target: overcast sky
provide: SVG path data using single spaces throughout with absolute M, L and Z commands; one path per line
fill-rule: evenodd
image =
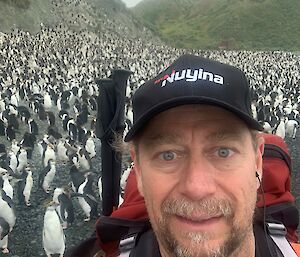
M 127 6 L 128 7 L 133 7 L 134 6 L 138 3 L 142 1 L 143 0 L 122 0 Z

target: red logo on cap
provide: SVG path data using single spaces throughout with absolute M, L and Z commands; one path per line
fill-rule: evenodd
M 162 81 L 166 80 L 167 79 L 174 74 L 175 74 L 176 71 L 174 69 L 170 75 L 168 74 L 164 75 L 162 78 L 158 79 L 153 83 L 156 84 L 157 84 L 161 82 Z

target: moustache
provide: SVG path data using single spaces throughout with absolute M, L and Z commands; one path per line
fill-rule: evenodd
M 223 216 L 228 219 L 233 216 L 234 210 L 232 204 L 228 200 L 222 199 L 211 198 L 209 199 L 203 199 L 196 201 L 192 201 L 185 199 L 169 199 L 165 201 L 162 205 L 162 213 L 169 215 L 175 215 L 192 220 L 197 219 L 205 219 L 207 218 Z

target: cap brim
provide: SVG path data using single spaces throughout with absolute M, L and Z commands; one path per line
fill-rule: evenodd
M 225 109 L 235 114 L 242 120 L 251 128 L 262 132 L 263 128 L 260 123 L 246 113 L 240 110 L 229 104 L 214 98 L 195 96 L 185 96 L 183 97 L 173 98 L 172 100 L 166 101 L 152 107 L 145 113 L 142 116 L 139 120 L 135 121 L 132 127 L 125 136 L 124 141 L 127 142 L 131 141 L 136 134 L 143 127 L 156 115 L 171 108 L 177 107 L 182 105 L 197 104 L 204 104 L 217 106 Z

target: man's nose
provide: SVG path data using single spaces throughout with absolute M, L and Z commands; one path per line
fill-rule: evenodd
M 216 183 L 214 171 L 214 167 L 209 161 L 204 158 L 194 156 L 188 160 L 182 173 L 181 179 L 179 183 L 179 189 L 180 193 L 193 200 L 197 200 L 211 196 L 216 192 Z

